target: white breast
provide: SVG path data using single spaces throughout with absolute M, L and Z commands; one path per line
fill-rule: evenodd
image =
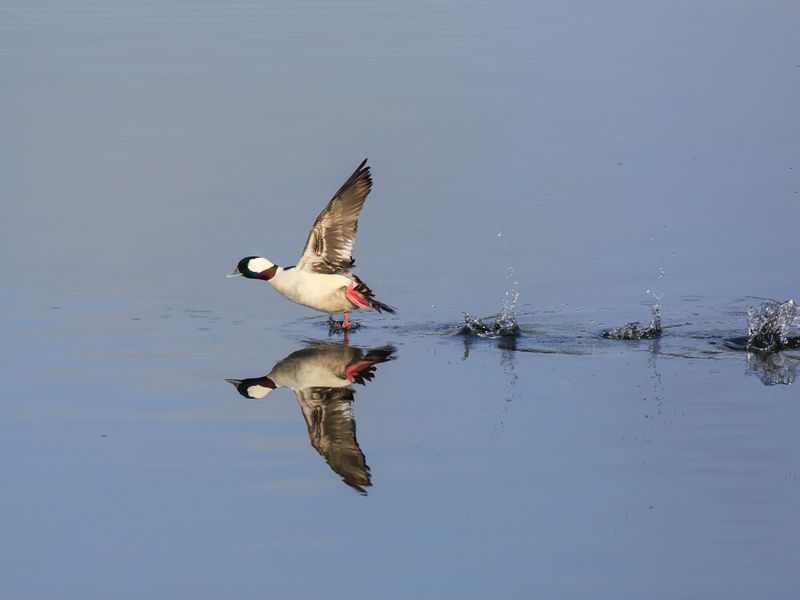
M 347 277 L 340 275 L 314 273 L 292 268 L 287 270 L 281 269 L 268 281 L 277 291 L 293 302 L 327 313 L 339 313 L 354 310 L 354 306 L 345 296 L 345 288 L 351 281 Z

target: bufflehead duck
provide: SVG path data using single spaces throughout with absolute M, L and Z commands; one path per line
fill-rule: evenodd
M 371 173 L 366 158 L 333 197 L 314 222 L 299 262 L 295 266 L 281 267 L 262 257 L 251 256 L 241 259 L 233 273 L 229 277 L 239 276 L 267 281 L 280 293 L 293 302 L 330 314 L 343 313 L 344 317 L 341 328 L 345 330 L 351 327 L 349 312 L 359 309 L 383 311 L 394 314 L 395 309 L 377 300 L 369 287 L 349 270 L 355 265 L 352 253 L 359 214 L 372 185 Z

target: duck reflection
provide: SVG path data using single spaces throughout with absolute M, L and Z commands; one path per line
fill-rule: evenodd
M 295 393 L 307 425 L 311 445 L 326 461 L 333 471 L 340 475 L 346 484 L 365 496 L 371 483 L 370 471 L 356 438 L 356 425 L 352 408 L 355 392 L 352 384 L 364 385 L 375 376 L 376 365 L 393 359 L 397 349 L 390 345 L 367 350 L 340 344 L 313 342 L 308 347 L 292 353 L 277 363 L 266 376 L 243 379 L 226 379 L 245 398 L 261 399 L 278 387 L 287 387 Z

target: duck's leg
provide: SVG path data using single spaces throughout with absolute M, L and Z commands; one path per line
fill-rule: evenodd
M 349 319 L 349 313 L 345 312 L 341 328 L 344 337 L 343 339 L 344 345 L 349 345 L 349 330 L 351 326 L 351 323 Z

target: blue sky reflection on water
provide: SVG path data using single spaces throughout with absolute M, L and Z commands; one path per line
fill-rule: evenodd
M 746 307 L 762 298 L 798 298 L 795 270 L 800 196 L 800 68 L 796 40 L 800 11 L 794 3 L 523 3 L 72 3 L 0 1 L 0 126 L 3 132 L 0 217 L 2 344 L 0 443 L 2 597 L 341 597 L 788 598 L 800 592 L 795 566 L 798 549 L 797 384 L 765 386 L 759 378 L 767 367 L 793 379 L 800 354 L 786 352 L 778 366 L 761 366 L 723 342 L 745 333 Z M 369 156 L 376 183 L 363 211 L 355 251 L 359 273 L 399 315 L 364 315 L 350 343 L 364 349 L 395 345 L 396 359 L 377 366 L 374 379 L 354 388 L 357 437 L 373 479 L 366 498 L 347 487 L 309 442 L 309 433 L 293 393 L 283 388 L 258 401 L 242 398 L 224 379 L 259 376 L 312 340 L 330 341 L 324 321 L 254 282 L 224 279 L 241 256 L 261 253 L 282 264 L 294 264 L 315 215 L 362 158 Z M 463 311 L 482 316 L 497 312 L 513 280 L 519 283 L 517 347 L 458 336 Z M 634 342 L 602 340 L 601 329 L 647 318 L 653 290 L 662 291 L 663 340 Z

